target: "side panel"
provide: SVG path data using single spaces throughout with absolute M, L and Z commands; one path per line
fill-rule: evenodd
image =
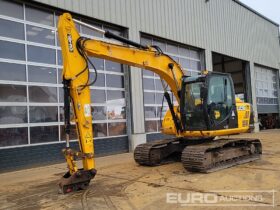
M 244 103 L 240 102 L 242 103 L 237 103 L 238 122 L 238 128 L 244 129 L 244 128 L 249 130 L 250 122 L 251 109 L 251 105 L 247 103 Z

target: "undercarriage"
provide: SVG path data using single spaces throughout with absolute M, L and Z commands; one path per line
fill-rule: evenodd
M 210 138 L 206 139 L 197 139 L 175 138 L 167 139 L 155 141 L 139 145 L 135 149 L 134 154 L 134 158 L 137 163 L 141 165 L 154 166 L 176 161 L 181 161 L 185 169 L 189 171 L 208 173 L 241 164 L 253 161 L 261 158 L 262 150 L 262 146 L 260 140 L 256 139 L 222 139 L 214 140 Z

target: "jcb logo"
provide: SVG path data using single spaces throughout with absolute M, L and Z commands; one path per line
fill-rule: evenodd
M 71 34 L 67 34 L 68 43 L 69 51 L 72 52 L 74 51 L 73 47 L 72 38 Z

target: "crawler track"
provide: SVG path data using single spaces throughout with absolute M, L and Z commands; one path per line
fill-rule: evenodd
M 141 165 L 154 166 L 176 161 L 181 160 L 185 169 L 189 171 L 208 173 L 241 164 L 253 161 L 261 158 L 262 150 L 262 146 L 260 140 L 256 139 L 221 139 L 217 140 L 203 139 L 192 139 L 175 138 L 169 139 L 155 141 L 143 144 L 137 146 L 134 152 L 134 158 L 137 163 Z
M 186 146 L 193 145 L 201 144 L 206 142 L 210 142 L 214 139 L 212 138 L 197 139 L 191 138 L 193 139 L 179 138 L 173 138 L 169 139 L 159 140 L 142 144 L 139 145 L 135 148 L 134 153 L 134 158 L 137 163 L 141 165 L 152 166 L 154 166 L 168 163 L 176 161 L 180 161 L 181 157 L 181 154 L 183 150 Z
M 134 158 L 137 163 L 141 165 L 153 166 L 162 164 L 165 159 L 166 158 L 172 154 L 178 151 L 182 151 L 183 148 L 180 147 L 181 142 L 179 138 L 174 138 L 172 139 L 167 139 L 155 141 L 143 144 L 138 145 L 135 149 L 134 154 Z M 180 154 L 178 154 L 178 156 L 173 158 L 180 158 Z
M 197 145 L 188 146 L 183 150 L 181 160 L 184 168 L 190 171 L 209 173 L 237 165 L 253 161 L 261 158 L 262 150 L 262 146 L 260 140 L 256 139 L 220 139 L 210 143 L 206 143 Z

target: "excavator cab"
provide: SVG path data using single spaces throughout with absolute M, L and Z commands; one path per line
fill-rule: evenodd
M 235 95 L 233 86 L 233 82 L 229 74 L 218 73 L 212 72 L 214 73 L 209 73 L 200 75 L 195 77 L 184 77 L 182 82 L 180 111 L 183 128 L 184 131 L 197 131 L 214 130 L 234 128 L 238 127 L 238 123 L 236 106 L 235 101 Z

